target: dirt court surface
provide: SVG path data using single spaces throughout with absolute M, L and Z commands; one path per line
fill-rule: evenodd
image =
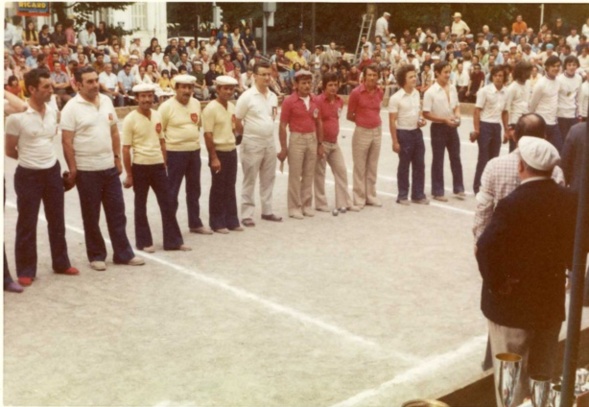
M 114 266 L 110 246 L 107 272 L 91 271 L 86 256 L 77 190 L 66 193 L 67 240 L 71 262 L 81 270 L 80 276 L 71 277 L 52 274 L 45 220 L 38 222 L 38 279 L 22 295 L 8 294 L 4 297 L 4 405 L 53 406 L 233 406 L 338 407 L 399 406 L 408 399 L 440 396 L 485 375 L 480 366 L 486 343 L 486 323 L 479 309 L 481 282 L 473 254 L 472 228 L 475 201 L 471 191 L 478 148 L 467 140 L 473 121 L 465 116 L 460 128 L 462 161 L 468 197 L 462 202 L 447 192 L 450 202 L 405 207 L 395 204 L 397 156 L 392 152 L 386 109 L 382 109 L 383 138 L 377 187 L 384 206 L 340 215 L 317 213 L 315 217 L 297 221 L 286 217 L 287 173 L 277 175 L 274 193 L 275 213 L 286 218 L 282 224 L 262 221 L 257 206 L 256 227 L 226 235 L 201 236 L 188 233 L 183 194 L 178 217 L 191 253 L 162 251 L 161 222 L 154 194 L 150 194 L 148 213 L 157 250 L 155 254 L 136 253 L 146 259 L 145 267 Z M 5 212 L 6 248 L 13 277 L 16 214 L 13 181 L 15 162 L 6 158 L 7 202 Z M 343 111 L 340 141 L 345 156 L 351 185 L 351 145 L 353 124 L 345 120 Z M 203 147 L 201 218 L 207 224 L 210 175 Z M 128 237 L 134 245 L 133 191 L 125 190 Z M 431 150 L 428 125 L 423 129 L 426 140 L 426 194 L 430 195 Z M 332 207 L 335 197 L 331 173 L 326 190 Z M 446 156 L 446 186 L 451 188 L 451 176 Z M 241 186 L 241 171 L 237 183 L 238 205 Z M 585 310 L 583 326 L 589 326 L 589 316 Z M 63 167 L 60 140 L 55 140 Z M 108 237 L 103 219 L 103 236 Z

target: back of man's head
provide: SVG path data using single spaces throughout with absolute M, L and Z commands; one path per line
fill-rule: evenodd
M 539 115 L 535 113 L 529 113 L 521 116 L 517 123 L 515 127 L 515 137 L 517 142 L 522 136 L 528 136 L 540 138 L 545 139 L 546 135 L 546 124 L 544 119 Z

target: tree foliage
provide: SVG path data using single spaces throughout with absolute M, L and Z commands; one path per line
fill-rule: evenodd
M 56 15 L 58 21 L 64 22 L 68 17 L 68 15 L 73 15 L 73 19 L 75 23 L 75 27 L 82 27 L 88 20 L 96 23 L 93 19 L 93 13 L 101 10 L 102 9 L 108 8 L 116 10 L 124 10 L 135 2 L 74 2 L 70 4 L 63 2 L 51 2 L 51 11 Z

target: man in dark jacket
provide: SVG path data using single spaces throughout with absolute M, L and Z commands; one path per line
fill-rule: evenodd
M 572 260 L 576 211 L 576 194 L 556 184 L 551 178 L 552 171 L 559 159 L 558 150 L 545 140 L 524 136 L 518 142 L 521 158 L 518 170 L 522 183 L 512 193 L 499 202 L 490 223 L 481 236 L 477 244 L 477 260 L 483 280 L 481 306 L 483 313 L 488 320 L 492 354 L 507 352 L 516 353 L 523 357 L 521 377 L 515 391 L 513 403 L 518 406 L 529 394 L 528 382 L 530 375 L 552 376 L 557 353 L 558 337 L 562 322 L 565 318 L 565 273 Z

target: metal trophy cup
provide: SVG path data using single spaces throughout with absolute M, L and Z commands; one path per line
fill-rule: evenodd
M 514 405 L 515 389 L 519 381 L 522 364 L 522 356 L 512 353 L 500 353 L 495 356 L 496 361 L 495 365 L 496 391 L 498 397 L 503 407 L 513 407 Z
M 550 394 L 550 407 L 560 407 L 561 394 L 562 388 L 560 384 L 555 384 L 554 386 L 553 384 Z
M 530 380 L 531 402 L 534 407 L 550 407 L 550 395 L 551 387 L 552 383 L 549 377 L 540 375 L 532 376 L 531 375 Z

